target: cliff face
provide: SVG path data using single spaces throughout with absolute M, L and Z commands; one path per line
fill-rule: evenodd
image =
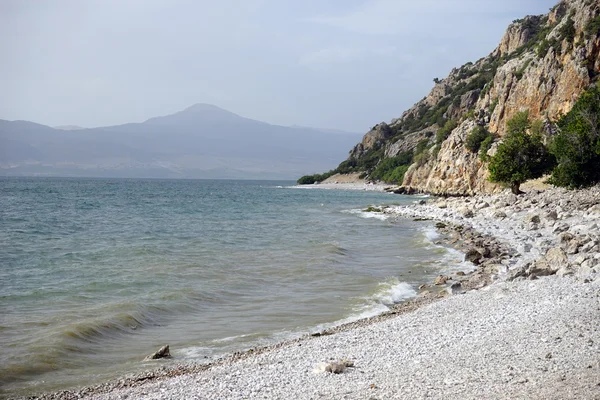
M 428 138 L 429 147 L 418 163 L 413 163 L 404 176 L 403 185 L 431 193 L 463 195 L 499 190 L 498 186 L 487 181 L 487 164 L 464 147 L 466 137 L 477 126 L 483 126 L 499 139 L 504 135 L 507 121 L 520 111 L 528 110 L 531 118 L 545 121 L 547 127 L 562 114 L 569 111 L 583 91 L 596 81 L 600 73 L 600 2 L 596 0 L 563 0 L 548 15 L 527 17 L 512 23 L 508 28 L 498 47 L 489 56 L 451 71 L 448 77 L 438 80 L 429 94 L 387 127 L 387 138 L 378 135 L 386 157 L 393 157 L 403 151 L 416 149 L 418 142 Z M 435 132 L 448 120 L 454 120 L 456 126 L 443 141 L 431 134 L 423 135 L 423 131 Z

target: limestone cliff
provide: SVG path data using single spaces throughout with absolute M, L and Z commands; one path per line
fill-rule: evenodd
M 549 131 L 551 122 L 570 110 L 582 92 L 597 80 L 600 73 L 600 0 L 563 0 L 546 15 L 528 17 L 513 22 L 508 28 L 498 47 L 486 57 L 452 70 L 446 78 L 438 80 L 428 95 L 389 124 L 379 124 L 355 147 L 345 165 L 357 166 L 364 165 L 374 167 L 373 163 L 362 164 L 355 161 L 365 156 L 378 157 L 380 162 L 386 158 L 392 158 L 405 151 L 422 151 L 404 175 L 403 185 L 417 190 L 440 194 L 466 195 L 481 192 L 490 192 L 500 188 L 487 180 L 487 164 L 464 146 L 466 138 L 476 125 L 485 127 L 500 141 L 505 132 L 506 124 L 517 112 L 527 110 L 531 118 L 544 120 Z M 453 121 L 451 132 L 436 134 L 448 120 Z

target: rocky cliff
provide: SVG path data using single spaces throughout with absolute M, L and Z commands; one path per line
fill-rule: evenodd
M 360 163 L 362 158 L 385 160 L 406 151 L 420 152 L 404 175 L 402 185 L 416 190 L 439 194 L 464 195 L 499 190 L 498 186 L 487 181 L 487 164 L 481 157 L 465 148 L 465 140 L 475 127 L 484 127 L 499 141 L 504 136 L 507 121 L 520 111 L 528 110 L 531 118 L 543 121 L 548 134 L 552 134 L 552 124 L 560 115 L 569 111 L 583 91 L 596 82 L 600 73 L 600 0 L 563 0 L 546 15 L 530 16 L 514 21 L 508 28 L 498 47 L 486 57 L 452 70 L 446 78 L 438 80 L 428 95 L 388 125 L 384 123 L 375 126 L 351 152 L 343 167 L 363 168 L 367 177 L 376 166 L 374 162 Z M 493 144 L 489 154 L 493 154 Z

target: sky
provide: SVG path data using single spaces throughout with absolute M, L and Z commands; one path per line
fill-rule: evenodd
M 155 116 L 171 114 L 196 103 L 213 104 L 246 117 L 282 125 L 298 125 L 361 132 L 382 121 L 388 122 L 428 94 L 433 85 L 433 77 L 446 77 L 451 69 L 489 54 L 498 44 L 509 22 L 526 15 L 546 13 L 558 0 L 160 0 L 0 0 L 0 21 L 0 119 L 32 121 L 52 126 L 69 125 L 92 127 L 142 121 Z

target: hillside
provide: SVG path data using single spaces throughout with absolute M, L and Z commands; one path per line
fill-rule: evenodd
M 347 150 L 361 135 L 306 128 L 278 126 L 246 118 L 212 105 L 197 104 L 174 114 L 152 118 L 144 122 L 88 129 L 58 129 L 25 121 L 0 121 L 0 175 L 88 176 L 109 177 L 291 179 L 303 173 L 330 168 L 347 154 Z
M 332 173 L 362 172 L 366 178 L 400 184 L 411 190 L 450 195 L 464 195 L 499 190 L 499 185 L 489 183 L 486 156 L 478 153 L 479 142 L 475 149 L 468 150 L 467 137 L 475 131 L 491 136 L 484 147 L 492 155 L 506 132 L 506 123 L 521 111 L 528 111 L 530 118 L 543 124 L 545 140 L 549 141 L 556 132 L 556 121 L 571 109 L 583 92 L 597 82 L 600 71 L 600 3 L 595 0 L 563 0 L 546 15 L 529 16 L 513 22 L 508 28 L 498 47 L 485 57 L 452 70 L 445 79 L 434 79 L 435 85 L 429 94 L 389 124 L 384 122 L 373 127 L 351 151 L 349 158 L 340 164 L 337 169 L 316 177 L 318 181 Z

